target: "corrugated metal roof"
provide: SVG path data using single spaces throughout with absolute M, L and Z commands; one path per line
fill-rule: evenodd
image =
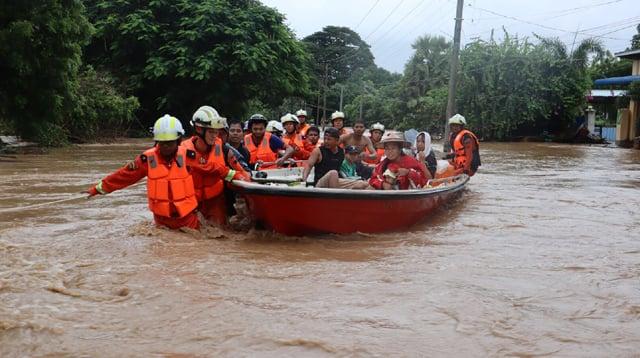
M 621 85 L 630 84 L 631 82 L 640 81 L 640 75 L 635 75 L 637 76 L 631 76 L 615 77 L 599 79 L 594 81 L 595 86 L 614 85 Z
M 620 52 L 615 54 L 615 56 L 622 58 L 633 59 L 640 59 L 640 49 L 634 49 L 636 50 L 631 50 Z

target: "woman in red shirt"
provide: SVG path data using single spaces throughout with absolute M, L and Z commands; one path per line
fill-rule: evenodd
M 406 141 L 402 132 L 390 131 L 385 133 L 380 143 L 384 144 L 385 154 L 386 158 L 377 165 L 371 178 L 368 183 L 376 189 L 383 190 L 393 190 L 396 186 L 401 190 L 421 188 L 432 178 L 424 163 L 419 162 L 414 158 L 403 153 L 402 149 Z M 390 183 L 388 178 L 385 182 L 384 172 L 388 170 L 393 173 L 396 178 L 396 183 Z

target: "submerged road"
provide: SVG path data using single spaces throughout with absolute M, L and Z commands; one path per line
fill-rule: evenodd
M 140 153 L 148 143 L 136 142 L 114 145 L 92 145 L 58 150 L 46 155 L 19 155 L 15 161 L 0 161 L 0 357 L 57 356 L 403 356 L 631 356 L 640 352 L 640 151 L 594 146 L 575 146 L 539 143 L 481 143 L 483 166 L 458 200 L 405 233 L 290 238 L 259 231 L 241 234 L 209 229 L 200 234 L 155 229 L 146 206 L 144 185 L 90 200 L 83 199 L 8 213 L 5 209 L 69 198 Z

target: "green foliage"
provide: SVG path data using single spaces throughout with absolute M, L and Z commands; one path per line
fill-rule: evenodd
M 627 96 L 628 96 L 635 101 L 640 101 L 640 81 L 633 81 L 628 87 L 627 92 Z
M 450 51 L 452 44 L 443 37 L 439 36 L 434 37 L 427 35 L 418 38 L 411 47 L 416 51 L 405 66 L 403 82 L 403 86 L 404 94 L 407 100 L 415 100 L 420 97 L 425 95 L 430 90 L 447 85 L 449 76 L 450 66 Z
M 587 74 L 588 54 L 601 52 L 600 43 L 590 40 L 583 41 L 572 53 L 568 52 L 564 44 L 557 39 L 539 38 L 539 43 L 535 44 L 506 35 L 502 42 L 477 40 L 467 45 L 461 53 L 461 77 L 457 95 L 458 111 L 466 116 L 472 127 L 482 136 L 488 139 L 503 139 L 516 135 L 540 132 L 544 129 L 561 130 L 570 124 L 584 102 L 584 94 L 591 84 Z
M 0 78 L 0 117 L 12 123 L 17 132 L 26 139 L 35 140 L 47 145 L 56 145 L 65 144 L 67 131 L 64 127 L 64 121 L 72 112 L 75 105 L 76 78 L 81 61 L 81 48 L 90 37 L 91 27 L 83 14 L 84 8 L 80 0 L 27 0 L 4 2 L 0 6 Z
M 78 103 L 67 125 L 70 138 L 76 141 L 89 141 L 107 137 L 113 138 L 124 135 L 135 118 L 134 113 L 140 107 L 137 98 L 131 96 L 127 98 L 122 97 L 116 89 L 114 79 L 108 73 L 99 73 L 91 68 L 88 68 L 80 74 Z
M 637 29 L 637 34 L 635 34 L 632 38 L 631 42 L 631 46 L 630 48 L 631 50 L 636 49 L 640 49 L 640 25 L 639 23 L 636 29 Z
M 627 59 L 621 59 L 614 56 L 608 51 L 602 55 L 595 58 L 588 70 L 591 79 L 595 80 L 596 79 L 613 77 L 626 76 L 632 72 L 632 61 Z
M 317 82 L 323 79 L 326 65 L 328 70 L 328 76 L 327 85 L 331 86 L 339 82 L 344 82 L 348 80 L 355 71 L 374 66 L 373 56 L 367 43 L 363 41 L 357 33 L 347 27 L 327 26 L 320 31 L 308 36 L 303 39 L 314 63 L 313 68 Z
M 301 43 L 296 40 L 293 34 L 283 23 L 284 17 L 275 10 L 252 0 L 201 0 L 183 1 L 86 0 L 89 14 L 97 32 L 87 52 L 89 61 L 98 67 L 107 69 L 126 82 L 127 86 L 140 100 L 147 122 L 152 122 L 160 111 L 172 113 L 182 118 L 188 118 L 195 108 L 207 103 L 221 109 L 223 115 L 240 117 L 247 114 L 248 100 L 255 99 L 269 105 L 279 105 L 283 97 L 303 95 L 309 91 L 308 58 Z

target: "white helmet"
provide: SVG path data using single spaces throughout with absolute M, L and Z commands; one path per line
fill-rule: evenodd
M 274 132 L 284 132 L 284 129 L 281 123 L 275 120 L 271 120 L 273 121 L 269 121 L 266 127 L 266 131 L 273 133 Z
M 378 130 L 384 133 L 385 129 L 384 125 L 378 122 L 377 122 L 373 124 L 370 129 L 370 132 L 376 130 Z
M 455 115 L 451 117 L 448 121 L 449 126 L 450 125 L 453 124 L 466 125 L 466 118 L 459 114 L 455 114 Z
M 218 129 L 224 128 L 224 123 L 226 120 L 226 118 L 220 116 L 218 112 L 212 107 L 208 106 L 202 106 L 193 114 L 192 118 L 191 125 L 195 127 L 196 126 L 207 128 L 211 128 Z
M 302 116 L 306 117 L 307 116 L 307 112 L 305 110 L 301 109 L 296 112 L 296 116 Z
M 159 118 L 155 123 L 153 129 L 154 141 L 171 141 L 179 139 L 185 132 L 180 121 L 175 117 L 165 114 L 164 116 Z
M 290 113 L 288 113 L 286 114 L 280 118 L 280 122 L 283 124 L 289 122 L 293 122 L 297 124 L 299 124 L 299 122 L 298 118 L 294 115 Z
M 332 121 L 339 118 L 344 120 L 345 118 L 344 112 L 336 111 L 332 113 L 331 118 Z

